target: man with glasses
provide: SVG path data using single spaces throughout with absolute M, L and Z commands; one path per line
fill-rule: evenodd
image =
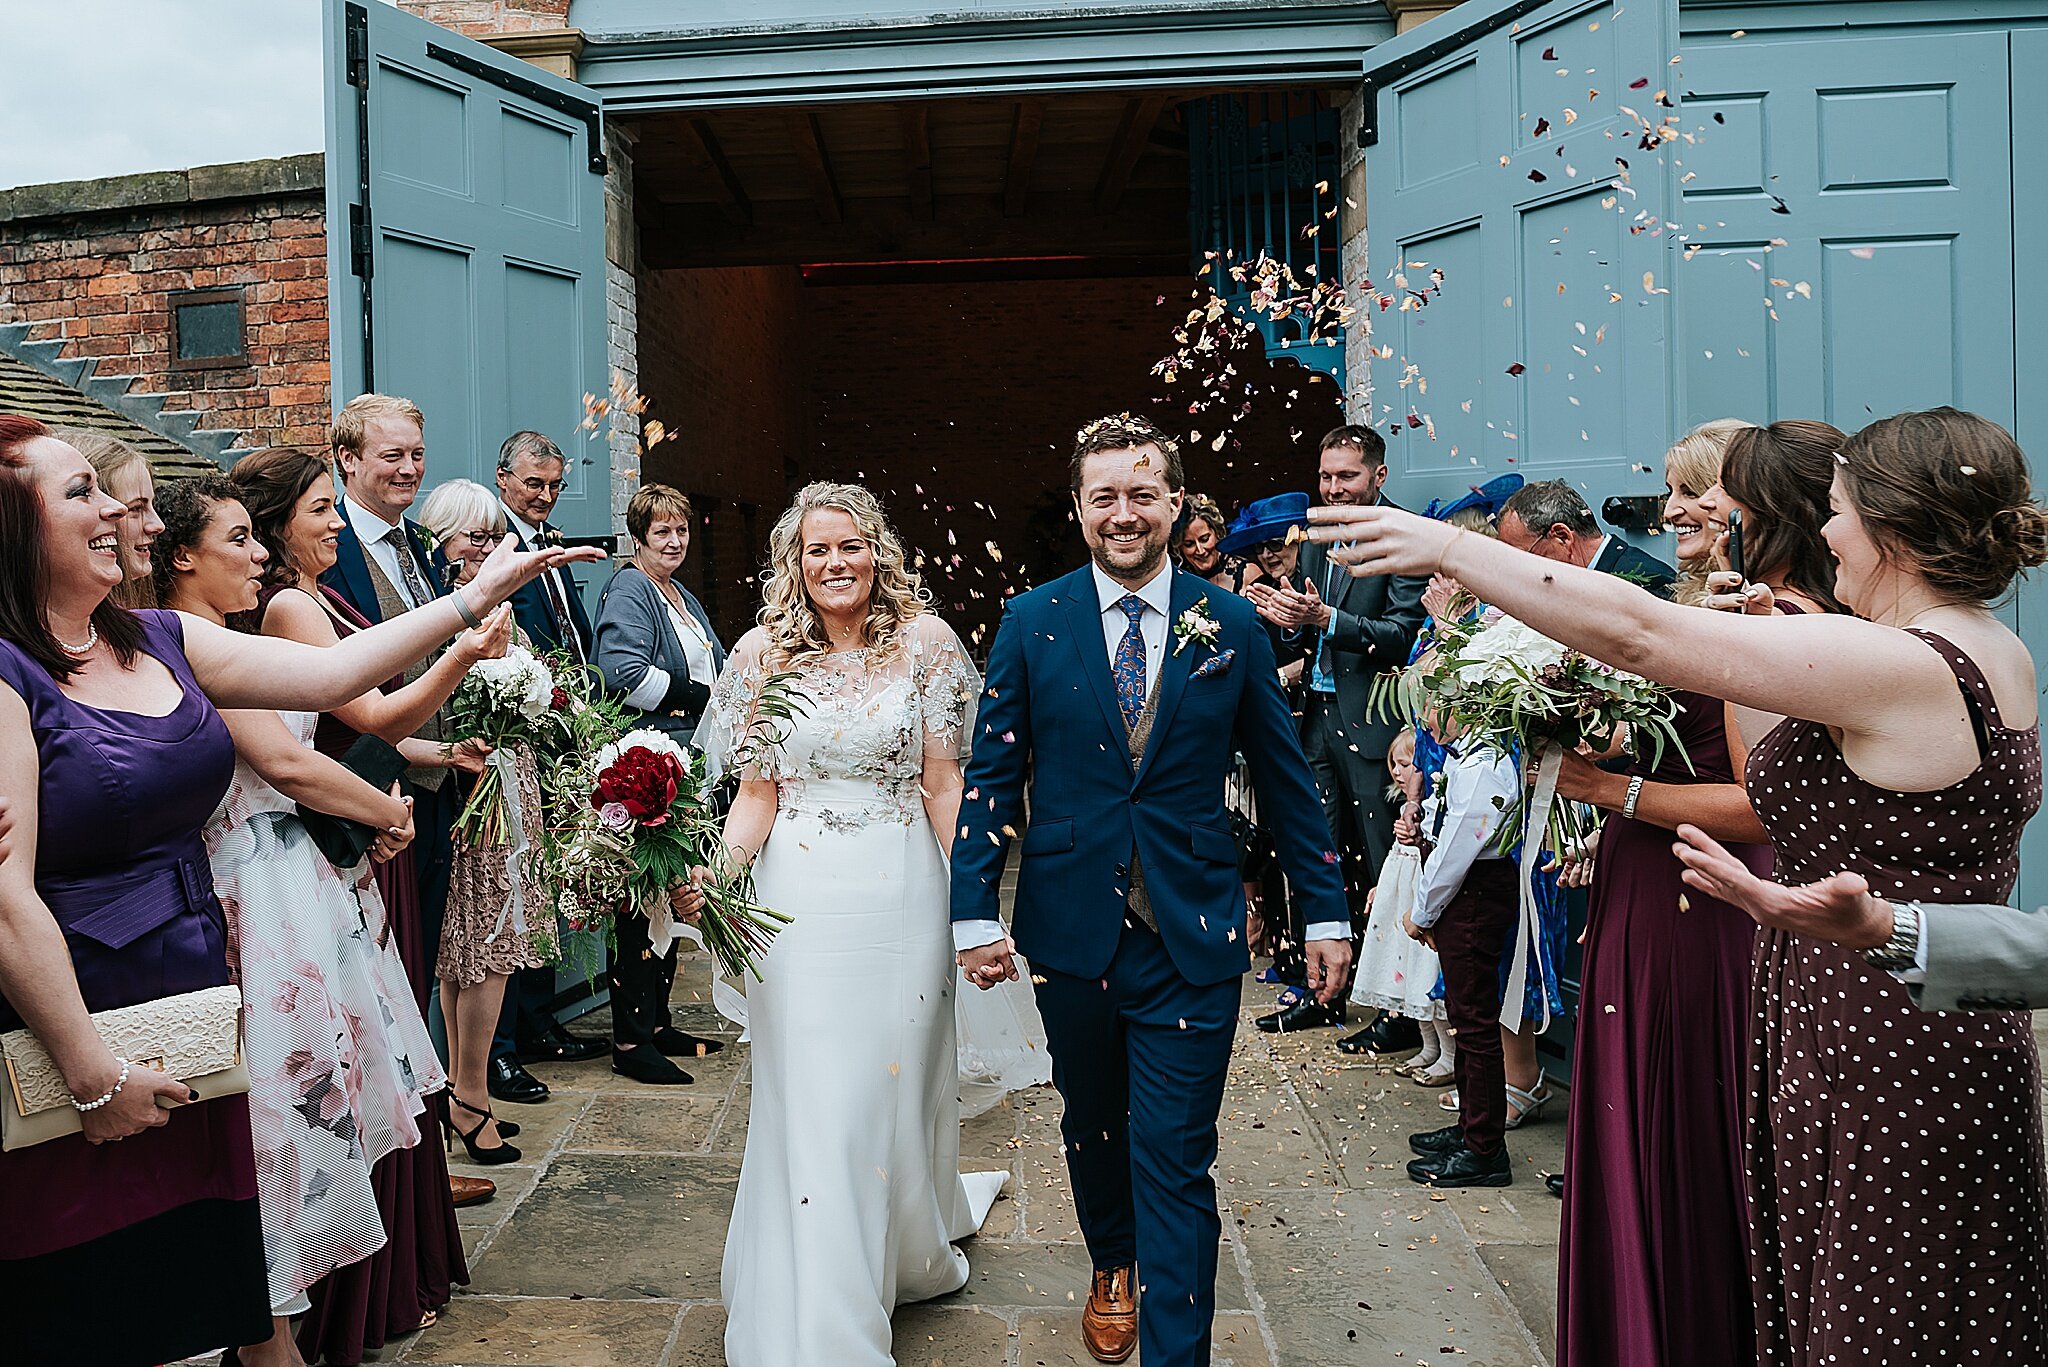
M 496 474 L 497 489 L 510 520 L 511 533 L 519 538 L 523 550 L 560 542 L 560 532 L 547 521 L 565 486 L 566 459 L 556 443 L 541 432 L 519 431 L 507 438 L 501 447 Z M 579 663 L 588 661 L 593 632 L 575 579 L 565 569 L 548 572 L 520 590 L 512 599 L 516 621 L 541 652 L 561 652 Z
M 519 430 L 501 444 L 495 482 L 508 518 L 509 531 L 525 550 L 559 542 L 560 534 L 547 520 L 565 485 L 566 460 L 559 446 L 543 433 Z M 492 1078 L 498 1077 L 501 1057 L 515 1050 L 517 1063 L 584 1061 L 607 1053 L 606 1041 L 572 1035 L 555 1019 L 552 1008 L 556 990 L 555 970 L 544 967 L 522 970 L 509 992 L 493 1045 Z M 549 571 L 519 590 L 512 599 L 516 622 L 540 653 L 561 653 L 577 663 L 588 663 L 593 633 L 576 581 L 567 571 Z

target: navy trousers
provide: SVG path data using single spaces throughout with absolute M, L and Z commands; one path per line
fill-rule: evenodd
M 1207 1367 L 1221 1227 L 1211 1169 L 1218 1153 L 1217 1123 L 1241 998 L 1241 978 L 1199 988 L 1181 977 L 1156 932 L 1127 924 L 1114 958 L 1102 978 L 1077 978 L 1034 965 L 1037 998 L 1047 1030 L 1055 1084 L 1065 1103 L 1062 1132 L 1080 1226 L 1097 1271 L 1135 1263 L 1140 1294 L 1140 1353 L 1147 1367 Z

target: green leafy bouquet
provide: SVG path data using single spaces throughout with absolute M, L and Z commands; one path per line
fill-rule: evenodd
M 478 778 L 453 828 L 456 837 L 475 847 L 525 843 L 514 791 L 507 787 L 512 747 L 523 743 L 541 749 L 556 729 L 552 718 L 560 692 L 550 665 L 519 645 L 512 645 L 503 657 L 478 660 L 466 673 L 449 702 L 451 734 L 482 740 L 492 747 L 495 755 Z
M 1594 810 L 1556 796 L 1556 783 L 1564 752 L 1583 747 L 1606 754 L 1624 734 L 1638 754 L 1650 753 L 1654 768 L 1669 745 L 1685 755 L 1675 725 L 1680 708 L 1672 690 L 1569 649 L 1506 614 L 1472 612 L 1462 620 L 1438 623 L 1433 644 L 1405 671 L 1376 680 L 1371 704 L 1380 715 L 1424 719 L 1441 738 L 1490 747 L 1533 766 L 1520 802 L 1504 812 L 1498 849 L 1521 841 L 1521 921 L 1502 1019 L 1522 1020 L 1525 968 L 1530 945 L 1542 928 L 1530 881 L 1542 848 L 1568 855 L 1582 849 L 1598 823 Z M 1531 838 L 1529 826 L 1540 827 L 1541 839 Z M 1547 1001 L 1538 1025 L 1548 1025 Z

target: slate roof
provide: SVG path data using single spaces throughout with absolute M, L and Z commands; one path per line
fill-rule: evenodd
M 131 445 L 146 454 L 159 481 L 221 468 L 205 457 L 150 429 L 8 353 L 0 349 L 0 412 L 22 413 L 54 426 L 73 427 L 109 434 Z

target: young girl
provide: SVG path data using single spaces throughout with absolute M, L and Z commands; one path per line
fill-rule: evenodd
M 1407 936 L 1401 919 L 1412 907 L 1422 865 L 1420 837 L 1425 776 L 1416 763 L 1417 732 L 1409 726 L 1392 741 L 1386 761 L 1393 780 L 1390 795 L 1403 803 L 1395 830 L 1396 840 L 1368 902 L 1369 912 L 1350 1002 L 1415 1020 L 1421 1030 L 1421 1051 L 1397 1069 L 1427 1086 L 1447 1086 L 1455 1076 L 1455 1043 L 1443 1026 L 1444 1002 L 1430 999 L 1440 973 L 1435 950 Z

